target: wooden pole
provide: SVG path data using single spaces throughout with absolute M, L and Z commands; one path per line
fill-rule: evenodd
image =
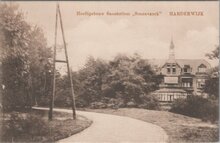
M 65 53 L 66 60 L 67 66 L 68 74 L 70 81 L 71 93 L 72 107 L 73 115 L 73 119 L 76 119 L 76 115 L 75 111 L 76 109 L 75 105 L 74 92 L 73 86 L 72 75 L 69 65 L 68 55 L 67 50 L 65 38 L 64 30 L 63 26 L 61 13 L 60 11 L 59 4 L 58 7 L 58 11 L 60 22 L 61 29 L 62 33 L 62 37 L 64 45 Z
M 56 69 L 55 65 L 56 66 L 55 62 L 56 58 L 56 53 L 57 37 L 57 27 L 58 11 L 58 5 L 57 3 L 56 11 L 56 15 L 55 30 L 55 43 L 54 48 L 53 63 L 53 89 L 51 97 L 50 105 L 49 116 L 49 120 L 52 120 L 53 116 L 54 99 L 55 93 L 56 77 Z

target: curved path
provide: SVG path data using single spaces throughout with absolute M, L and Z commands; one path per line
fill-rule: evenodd
M 64 139 L 63 139 L 58 142 L 78 142 L 83 143 L 87 142 L 91 143 L 101 143 L 106 142 L 110 143 L 125 142 L 130 142 L 134 143 L 141 142 L 166 142 L 168 138 L 168 137 L 164 130 L 160 127 L 153 124 L 138 120 L 132 118 L 106 114 L 90 112 L 78 111 L 76 113 L 84 116 L 92 120 L 94 122 L 93 123 L 90 127 L 79 133 Z M 71 110 L 63 109 L 54 109 L 54 111 L 58 111 L 72 113 L 72 111 Z M 34 109 L 48 109 L 46 108 L 38 108 L 38 107 Z

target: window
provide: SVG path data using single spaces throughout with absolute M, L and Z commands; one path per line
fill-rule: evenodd
M 191 78 L 182 78 L 182 87 L 192 87 L 193 83 L 193 79 Z
M 199 68 L 199 72 L 206 72 L 206 68 Z
M 198 72 L 206 72 L 206 66 L 203 64 L 201 64 L 198 68 Z
M 184 65 L 183 70 L 184 73 L 189 73 L 190 71 L 190 66 L 188 65 Z
M 176 74 L 176 65 L 174 63 L 172 66 L 172 74 Z
M 170 66 L 171 65 L 167 64 L 167 74 L 170 74 L 171 73 Z
M 176 68 L 173 68 L 172 71 L 175 75 L 176 72 Z
M 182 85 L 182 87 L 192 87 L 192 83 L 188 82 L 183 82 Z
M 205 85 L 205 79 L 197 79 L 197 88 L 203 88 Z

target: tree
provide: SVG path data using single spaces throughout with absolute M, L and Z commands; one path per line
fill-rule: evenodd
M 37 105 L 39 100 L 43 97 L 44 98 L 49 98 L 46 96 L 48 96 L 50 89 L 50 84 L 52 77 L 52 73 L 49 71 L 52 71 L 52 62 L 49 60 L 52 59 L 52 53 L 51 48 L 47 47 L 47 42 L 43 32 L 42 29 L 36 26 L 34 26 L 31 31 L 30 38 L 31 40 L 29 44 L 28 53 L 28 59 L 30 67 L 29 68 L 30 70 L 29 75 L 31 79 L 31 93 L 33 97 L 34 103 L 35 104 Z M 46 99 L 41 99 L 44 100 Z
M 156 101 L 150 96 L 150 92 L 151 92 L 157 89 L 158 80 L 155 80 L 155 74 L 148 62 L 137 55 L 130 56 L 130 57 L 123 55 L 118 55 L 112 60 L 108 62 L 101 59 L 96 59 L 90 56 L 87 61 L 84 67 L 77 72 L 73 72 L 73 82 L 76 98 L 76 107 L 94 106 L 95 108 L 110 107 L 116 106 L 119 107 L 128 106 L 133 107 L 142 104 L 149 103 L 149 105 L 143 107 L 149 108 L 153 108 L 158 105 L 154 104 Z M 55 105 L 62 106 L 69 106 L 70 99 L 68 96 L 70 90 L 68 86 L 68 79 L 66 75 L 57 80 L 57 88 L 56 92 L 57 94 L 55 98 Z
M 209 79 L 207 79 L 205 83 L 204 92 L 209 94 L 211 96 L 217 97 L 218 99 L 219 95 L 219 77 L 209 77 Z
M 76 102 L 76 106 L 78 107 L 82 107 L 87 106 L 91 103 L 96 101 L 100 101 L 102 98 L 102 88 L 101 90 L 103 78 L 106 74 L 108 70 L 108 64 L 104 61 L 100 59 L 94 59 L 91 55 L 87 60 L 87 61 L 84 67 L 77 72 L 72 72 L 73 84 L 75 94 Z M 69 106 L 71 105 L 70 90 L 68 77 L 69 76 L 65 75 L 57 79 L 57 84 L 55 100 L 55 105 L 60 106 Z
M 32 105 L 32 100 L 31 102 L 33 92 L 29 91 L 38 91 L 41 86 L 43 85 L 40 77 L 45 73 L 45 67 L 49 63 L 48 59 L 50 56 L 50 52 L 49 48 L 46 48 L 46 40 L 43 35 L 43 32 L 36 26 L 32 26 L 25 21 L 24 17 L 22 12 L 18 11 L 18 5 L 2 3 L 0 5 L 0 40 L 1 45 L 0 49 L 1 53 L 2 83 L 5 87 L 3 94 L 3 108 L 6 110 L 14 110 L 18 108 L 24 108 Z M 35 87 L 35 83 L 40 83 Z
M 220 45 L 216 46 L 215 51 L 214 49 L 211 53 L 207 53 L 206 55 L 209 59 L 213 60 L 211 59 L 219 59 L 219 46 Z
M 4 94 L 3 99 L 3 107 L 6 109 L 11 108 L 15 108 L 18 106 L 25 106 L 25 91 L 27 86 L 25 81 L 27 76 L 28 70 L 27 63 L 28 63 L 27 59 L 28 53 L 27 53 L 29 38 L 30 26 L 24 21 L 23 14 L 17 11 L 18 7 L 18 6 L 14 5 L 0 4 L 0 22 L 1 40 L 2 46 L 1 44 L 2 57 L 1 62 L 2 60 L 2 82 L 5 86 Z
M 218 99 L 219 93 L 219 67 L 217 66 L 211 69 L 209 79 L 207 79 L 205 83 L 204 92 L 208 93 L 211 96 L 217 97 Z M 219 60 L 219 46 L 216 46 L 215 50 L 214 50 L 210 53 L 206 54 L 207 58 L 208 56 L 210 60 L 211 58 L 212 60 L 217 59 Z
M 149 64 L 144 60 L 140 58 L 140 56 L 135 55 L 131 57 L 129 57 L 122 55 L 117 55 L 114 60 L 110 62 L 110 72 L 106 77 L 105 81 L 103 85 L 103 94 L 108 97 L 122 99 L 124 103 L 125 104 L 129 103 L 140 104 L 143 102 L 142 97 L 146 96 L 149 92 L 153 91 L 154 82 L 153 82 L 152 78 L 154 74 Z
M 108 72 L 108 64 L 104 61 L 100 59 L 94 59 L 93 57 L 89 57 L 85 65 L 85 67 L 78 72 L 79 75 L 79 79 L 78 79 L 81 83 L 83 90 L 77 95 L 84 97 L 88 103 L 101 100 L 102 96 L 102 88 L 103 80 L 106 75 Z

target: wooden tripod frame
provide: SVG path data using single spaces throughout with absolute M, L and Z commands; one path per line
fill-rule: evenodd
M 51 97 L 50 105 L 49 116 L 49 120 L 52 120 L 53 116 L 54 100 L 56 85 L 56 62 L 60 62 L 65 63 L 67 64 L 68 76 L 70 80 L 71 93 L 72 107 L 73 115 L 73 119 L 76 119 L 76 115 L 75 111 L 76 109 L 75 104 L 74 91 L 73 87 L 72 74 L 69 66 L 69 62 L 68 58 L 67 49 L 65 38 L 63 25 L 62 20 L 61 12 L 60 9 L 59 4 L 57 4 L 56 9 L 56 15 L 55 32 L 55 43 L 54 47 L 53 64 L 53 89 Z M 63 43 L 64 44 L 65 56 L 66 60 L 57 60 L 56 57 L 57 40 L 57 32 L 58 26 L 57 28 L 58 21 L 58 17 L 59 15 L 59 19 L 61 28 Z

